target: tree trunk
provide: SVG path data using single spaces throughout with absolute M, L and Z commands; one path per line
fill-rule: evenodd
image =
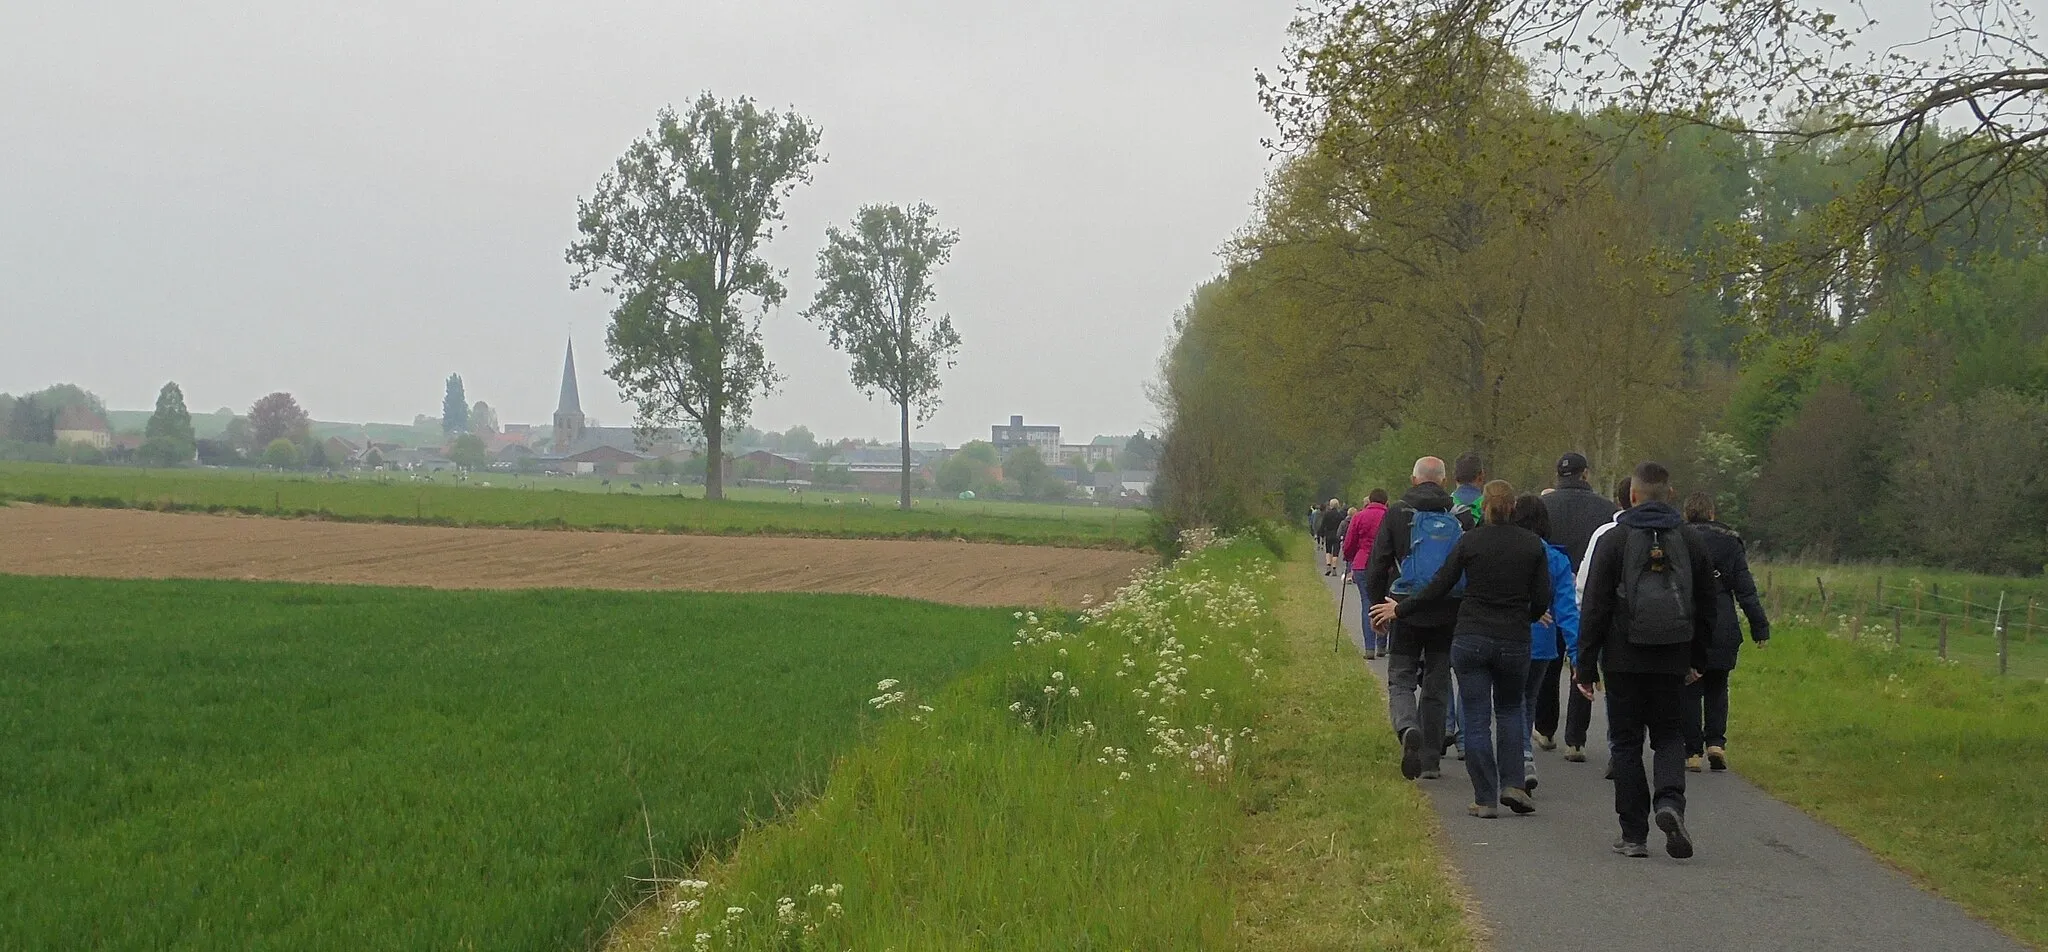
M 706 417 L 707 425 L 705 429 L 706 441 L 705 496 L 706 500 L 719 500 L 723 498 L 723 409 L 715 395 L 711 401 Z
M 899 404 L 901 425 L 901 459 L 902 463 L 900 505 L 901 510 L 908 511 L 912 508 L 911 495 L 911 451 L 909 438 L 910 432 L 910 412 L 907 400 Z

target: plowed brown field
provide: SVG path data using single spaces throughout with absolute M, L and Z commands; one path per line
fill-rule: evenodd
M 204 578 L 462 588 L 569 588 L 725 591 L 796 591 L 888 595 L 970 606 L 1078 606 L 1084 596 L 1107 594 L 1152 559 L 1140 553 L 958 542 L 651 535 L 591 532 L 419 527 L 15 505 L 0 507 L 0 573 L 128 578 Z

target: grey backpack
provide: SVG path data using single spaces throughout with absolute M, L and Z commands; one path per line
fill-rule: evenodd
M 1694 613 L 1690 553 L 1680 529 L 1629 528 L 1623 555 L 1623 570 L 1619 594 L 1628 623 L 1628 642 L 1643 646 L 1664 646 L 1688 643 L 1694 638 Z

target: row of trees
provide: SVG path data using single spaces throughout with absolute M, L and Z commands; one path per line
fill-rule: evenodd
M 1644 456 L 1670 460 L 1688 485 L 1713 489 L 1756 542 L 1773 550 L 1904 557 L 1987 569 L 2038 570 L 2048 555 L 2048 483 L 2043 483 L 2048 267 L 2036 254 L 2048 190 L 2021 170 L 2038 168 L 2039 148 L 1981 124 L 1945 131 L 1919 118 L 1863 110 L 1847 92 L 1784 119 L 1744 122 L 1730 114 L 1726 76 L 1770 66 L 1733 38 L 1759 23 L 1789 23 L 1786 43 L 1832 35 L 1829 23 L 1798 6 L 1737 0 L 1710 10 L 1672 0 L 1608 3 L 1398 0 L 1389 4 L 1328 3 L 1304 12 L 1282 72 L 1262 80 L 1263 99 L 1282 131 L 1280 163 L 1220 277 L 1198 289 L 1179 316 L 1154 395 L 1169 423 L 1156 497 L 1179 522 L 1231 525 L 1305 507 L 1310 499 L 1397 483 L 1414 456 L 1479 450 L 1502 477 L 1540 483 L 1560 451 L 1579 449 L 1609 474 Z M 1704 43 L 1723 57 L 1712 69 L 1662 57 L 1635 75 L 1659 90 L 1653 104 L 1635 88 L 1562 109 L 1558 75 L 1595 76 L 1606 47 L 1549 48 L 1565 65 L 1530 54 L 1536 13 L 1658 51 Z M 1686 30 L 1666 17 L 1682 8 L 1710 18 Z M 1671 86 L 1691 84 L 1690 109 L 1672 107 Z
M 664 108 L 650 131 L 633 143 L 578 207 L 579 238 L 566 250 L 576 288 L 598 279 L 616 301 L 607 335 L 611 377 L 637 409 L 637 424 L 644 429 L 681 428 L 702 436 L 712 458 L 722 458 L 726 431 L 745 423 L 755 397 L 780 381 L 761 344 L 760 319 L 786 296 L 780 274 L 761 255 L 782 215 L 782 204 L 821 161 L 819 127 L 801 115 L 764 110 L 748 99 L 721 100 L 706 92 L 683 114 Z M 937 226 L 935 210 L 921 203 L 909 206 L 864 205 L 848 228 L 829 227 L 818 260 L 819 291 L 804 314 L 852 358 L 851 379 L 865 395 L 883 394 L 898 407 L 904 474 L 900 506 L 910 508 L 910 419 L 926 422 L 939 406 L 940 373 L 961 343 L 947 315 L 932 316 L 933 274 L 949 257 L 958 235 Z M 722 497 L 722 474 L 714 467 L 706 475 L 706 497 Z

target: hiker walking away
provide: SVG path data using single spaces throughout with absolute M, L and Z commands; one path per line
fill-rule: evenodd
M 1578 655 L 1579 616 L 1575 588 L 1574 562 L 1554 540 L 1554 527 L 1546 496 L 1525 494 L 1515 500 L 1513 523 L 1544 539 L 1552 598 L 1550 611 L 1532 625 L 1530 647 L 1531 664 L 1526 682 L 1525 710 L 1534 711 L 1540 692 L 1550 689 L 1549 672 L 1561 665 L 1575 669 Z M 1524 756 L 1525 789 L 1533 793 L 1539 784 L 1534 753 L 1537 748 L 1536 732 L 1532 729 L 1525 735 Z
M 1632 508 L 1618 515 L 1615 529 L 1602 533 L 1587 555 L 1577 688 L 1590 701 L 1595 683 L 1606 680 L 1615 808 L 1622 832 L 1614 850 L 1631 858 L 1644 856 L 1652 810 L 1670 856 L 1682 859 L 1694 855 L 1694 845 L 1685 824 L 1685 775 L 1682 713 L 1687 685 L 1699 678 L 1715 628 L 1716 604 L 1713 560 L 1702 539 L 1671 505 L 1670 473 L 1661 463 L 1644 462 L 1635 469 L 1630 492 Z M 1646 733 L 1654 754 L 1655 789 L 1645 779 L 1642 749 Z
M 1523 711 L 1529 665 L 1531 624 L 1545 616 L 1551 607 L 1552 591 L 1546 545 L 1532 532 L 1512 524 L 1516 493 L 1508 482 L 1496 480 L 1484 485 L 1481 502 L 1485 523 L 1463 534 L 1428 585 L 1402 603 L 1390 599 L 1374 606 L 1373 617 L 1382 623 L 1428 610 L 1463 584 L 1450 657 L 1462 705 L 1467 770 L 1475 798 L 1468 812 L 1477 818 L 1495 818 L 1502 803 L 1521 815 L 1534 812 L 1536 805 L 1524 787 L 1523 767 L 1528 728 Z
M 1439 778 L 1447 709 L 1452 689 L 1450 653 L 1462 593 L 1455 589 L 1439 603 L 1415 611 L 1399 621 L 1373 618 L 1368 609 L 1368 622 L 1387 639 L 1389 712 L 1392 727 L 1402 744 L 1402 775 L 1410 780 Z M 1441 485 L 1446 475 L 1442 459 L 1423 456 L 1413 465 L 1410 489 L 1386 511 L 1370 551 L 1365 577 L 1367 605 L 1376 605 L 1388 599 L 1406 601 L 1432 579 L 1470 524 L 1451 513 L 1453 502 Z
M 1701 676 L 1688 687 L 1683 722 L 1688 771 L 1699 772 L 1702 758 L 1716 772 L 1728 768 L 1725 747 L 1729 705 L 1728 683 L 1741 647 L 1742 633 L 1736 610 L 1738 605 L 1749 623 L 1750 635 L 1759 649 L 1765 647 L 1770 637 L 1770 624 L 1747 562 L 1744 541 L 1734 529 L 1716 520 L 1714 497 L 1702 491 L 1687 496 L 1682 512 L 1687 523 L 1698 532 L 1711 557 L 1715 572 L 1716 623 Z
M 1593 701 L 1574 688 L 1567 709 L 1565 727 L 1565 760 L 1569 762 L 1583 762 L 1587 760 L 1584 747 L 1589 729 Z M 1577 564 L 1575 575 L 1575 590 L 1581 614 L 1581 640 L 1583 649 L 1584 611 L 1588 570 L 1588 559 L 1582 557 Z M 1621 513 L 1617 511 L 1607 523 L 1596 528 L 1588 542 L 1586 551 L 1590 555 L 1594 545 L 1619 522 Z M 1614 486 L 1614 498 L 1623 501 L 1630 500 L 1633 476 L 1623 475 Z M 1610 719 L 1610 763 L 1606 778 L 1612 780 L 1611 716 Z
M 1550 529 L 1545 538 L 1567 556 L 1574 577 L 1595 531 L 1611 523 L 1617 511 L 1616 502 L 1598 494 L 1590 484 L 1589 463 L 1583 454 L 1568 451 L 1557 460 L 1555 485 L 1543 493 Z M 1537 745 L 1544 750 L 1555 749 L 1560 716 L 1560 685 L 1568 665 L 1561 642 L 1547 653 L 1552 660 L 1543 665 L 1541 686 L 1532 715 Z M 1566 747 L 1578 750 L 1583 760 L 1583 748 L 1591 714 L 1591 703 L 1567 686 L 1564 706 Z
M 1457 458 L 1453 471 L 1455 483 L 1451 491 L 1454 503 L 1453 512 L 1475 527 L 1485 521 L 1480 502 L 1486 474 L 1483 459 L 1477 452 L 1469 452 Z M 1454 690 L 1447 710 L 1446 747 L 1455 748 L 1458 759 L 1463 760 L 1466 754 L 1462 729 L 1462 695 Z
M 1324 507 L 1317 529 L 1317 537 L 1324 551 L 1324 576 L 1338 575 L 1338 558 L 1342 545 L 1344 522 L 1347 514 L 1340 500 L 1332 498 Z
M 1342 544 L 1341 559 L 1349 567 L 1352 580 L 1360 594 L 1361 630 L 1366 640 L 1366 657 L 1369 661 L 1387 654 L 1387 638 L 1371 626 L 1368 615 L 1372 602 L 1367 592 L 1366 575 L 1374 542 L 1387 510 L 1389 496 L 1386 490 L 1375 487 L 1368 495 L 1365 505 L 1351 518 Z

